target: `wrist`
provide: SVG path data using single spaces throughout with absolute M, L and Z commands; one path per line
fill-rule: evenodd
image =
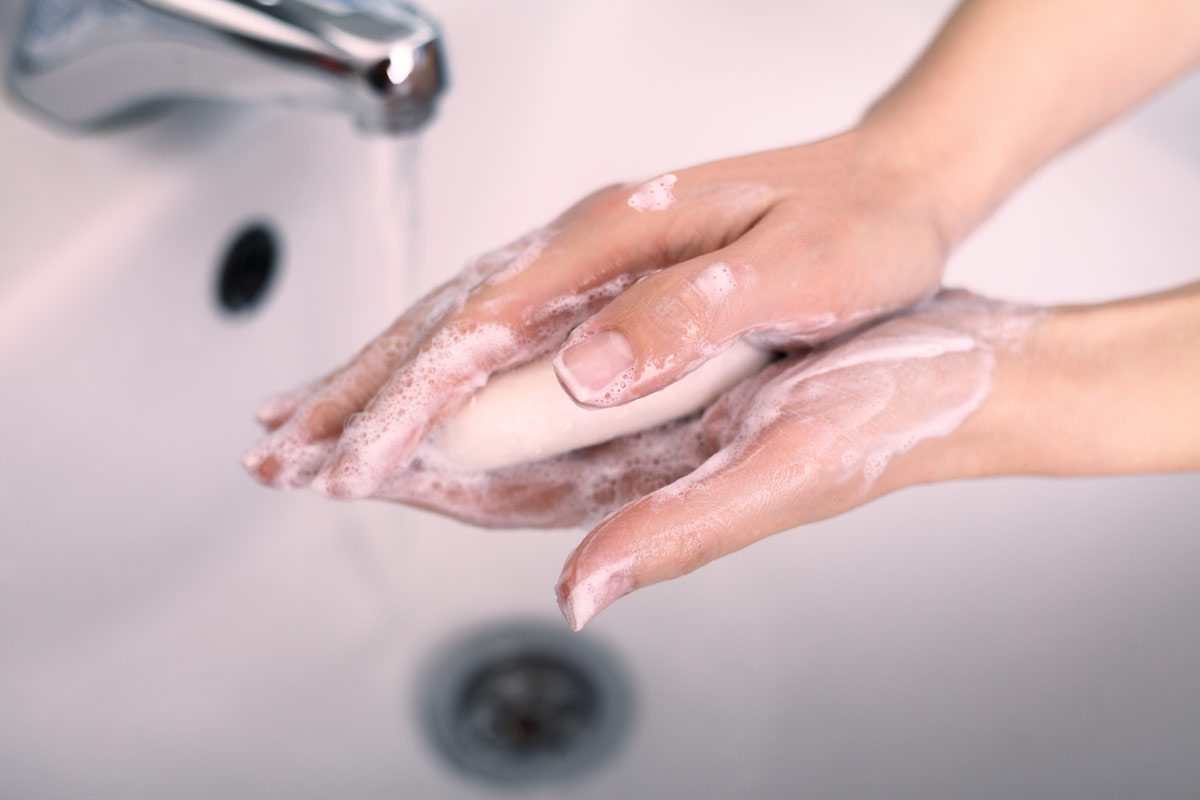
M 1019 177 L 1011 174 L 1001 158 L 972 150 L 972 142 L 956 141 L 952 132 L 933 129 L 909 119 L 907 109 L 892 109 L 886 98 L 865 115 L 855 129 L 862 140 L 865 157 L 879 169 L 886 169 L 898 176 L 925 205 L 932 220 L 948 249 L 953 249 L 970 235 L 1000 204 L 1019 181 Z
M 979 407 L 948 435 L 927 442 L 923 452 L 914 451 L 912 462 L 900 477 L 903 485 L 1038 471 L 1035 466 L 1046 444 L 1041 420 L 1032 412 L 1043 407 L 1043 373 L 1054 374 L 1051 366 L 1057 358 L 1052 338 L 1046 332 L 1053 329 L 1056 312 L 1050 309 L 997 303 L 976 334 L 982 347 L 987 349 L 992 360 L 986 393 Z
M 806 169 L 797 173 L 799 181 L 812 182 L 811 166 L 815 151 L 822 162 L 838 165 L 842 170 L 841 178 L 859 205 L 855 210 L 865 219 L 899 221 L 918 233 L 918 240 L 936 247 L 938 260 L 942 265 L 963 236 L 959 230 L 960 222 L 952 213 L 957 204 L 951 198 L 950 188 L 940 181 L 935 167 L 914 149 L 889 139 L 873 126 L 860 124 L 824 140 L 799 145 L 780 152 Z
M 980 409 L 935 446 L 909 477 L 911 483 L 1011 474 L 1086 475 L 1155 472 L 1200 468 L 1200 425 L 1194 412 L 1200 401 L 1200 284 L 1157 295 L 1101 305 L 1046 308 L 1014 345 L 997 347 L 990 393 Z

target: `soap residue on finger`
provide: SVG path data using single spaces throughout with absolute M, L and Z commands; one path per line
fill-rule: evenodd
M 532 231 L 504 248 L 492 252 L 482 257 L 489 259 L 494 265 L 484 281 L 488 285 L 499 285 L 519 275 L 536 262 L 557 231 L 549 227 L 545 227 Z
M 732 268 L 727 262 L 717 261 L 710 264 L 698 273 L 694 279 L 694 287 L 710 302 L 716 304 L 725 302 L 734 294 L 738 287 Z
M 693 471 L 601 522 L 568 559 L 556 590 L 565 616 L 576 629 L 631 587 L 680 574 L 746 545 L 772 531 L 835 514 L 880 492 L 880 480 L 898 457 L 925 441 L 949 435 L 984 405 L 991 391 L 999 353 L 1018 353 L 1042 312 L 1035 308 L 996 302 L 949 290 L 930 301 L 847 340 L 780 361 L 724 395 L 701 417 L 700 432 L 708 458 Z M 626 528 L 629 512 L 641 525 Z
M 793 473 L 805 481 L 827 481 L 842 485 L 856 479 L 869 491 L 895 455 L 907 451 L 923 440 L 949 435 L 983 404 L 990 393 L 998 350 L 1018 348 L 1040 312 L 1034 308 L 987 300 L 962 291 L 950 290 L 910 311 L 885 321 L 844 342 L 832 344 L 769 369 L 758 383 L 748 381 L 708 411 L 705 422 L 720 423 L 724 431 L 708 431 L 727 445 L 700 468 L 662 493 L 663 497 L 692 490 L 725 467 L 733 454 L 758 442 L 769 427 L 789 429 L 810 468 Z
M 628 206 L 640 212 L 665 210 L 675 203 L 675 197 L 672 190 L 677 180 L 676 174 L 668 173 L 655 178 L 637 187 L 628 200 Z
M 495 300 L 483 301 L 466 313 L 470 289 L 517 261 L 533 262 L 542 249 L 539 235 L 513 244 L 505 256 L 488 256 L 489 264 L 476 266 L 448 286 L 447 310 L 372 400 L 368 412 L 348 419 L 332 461 L 316 475 L 311 487 L 318 492 L 346 499 L 365 497 L 382 482 L 390 471 L 402 467 L 429 429 L 456 410 L 495 373 L 500 373 L 544 355 L 561 343 L 571 329 L 635 280 L 636 274 L 623 273 L 598 284 L 513 309 Z M 478 316 L 494 321 L 479 322 Z

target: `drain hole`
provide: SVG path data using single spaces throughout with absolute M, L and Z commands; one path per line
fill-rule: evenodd
M 472 634 L 445 651 L 432 666 L 422 694 L 428 733 L 435 748 L 451 765 L 477 777 L 507 783 L 525 783 L 566 779 L 594 767 L 612 754 L 628 729 L 631 707 L 629 686 L 620 667 L 609 653 L 587 638 L 561 630 L 561 625 L 513 624 Z
M 270 227 L 261 223 L 255 223 L 244 228 L 237 233 L 222 259 L 217 284 L 217 300 L 223 310 L 233 313 L 244 313 L 250 311 L 261 302 L 267 293 L 276 269 L 279 249 L 276 236 Z
M 569 661 L 548 652 L 531 649 L 481 666 L 459 691 L 455 716 L 458 738 L 470 750 L 491 750 L 497 757 L 518 759 L 572 749 L 595 722 L 599 711 L 599 699 L 590 677 Z

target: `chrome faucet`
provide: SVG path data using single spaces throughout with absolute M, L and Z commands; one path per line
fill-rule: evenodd
M 127 123 L 155 109 L 190 99 L 280 103 L 349 112 L 364 131 L 394 134 L 416 131 L 431 118 L 446 81 L 439 30 L 431 20 L 399 0 L 30 0 L 25 23 L 15 43 L 9 77 L 14 92 L 38 110 L 71 127 L 94 128 Z

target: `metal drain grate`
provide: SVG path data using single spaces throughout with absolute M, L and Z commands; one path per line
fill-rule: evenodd
M 510 623 L 480 630 L 451 644 L 431 665 L 421 691 L 427 732 L 435 749 L 452 765 L 474 776 L 495 782 L 522 783 L 564 780 L 595 767 L 610 756 L 627 733 L 632 708 L 629 684 L 614 657 L 588 637 L 565 631 L 560 624 Z

